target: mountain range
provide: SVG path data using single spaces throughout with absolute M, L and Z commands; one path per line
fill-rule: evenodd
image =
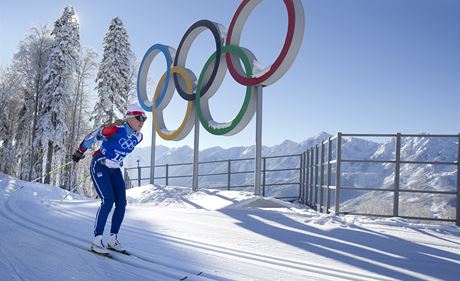
M 400 164 L 400 190 L 411 190 L 453 192 L 457 191 L 457 165 L 415 164 Z M 401 161 L 421 161 L 454 162 L 458 160 L 458 138 L 432 137 L 428 135 L 419 137 L 402 137 L 401 142 Z M 341 163 L 341 187 L 362 188 L 390 189 L 394 187 L 395 163 L 373 163 L 360 162 L 356 163 Z M 435 194 L 416 192 L 400 192 L 399 199 L 400 215 L 430 217 L 455 218 L 456 195 Z M 243 171 L 252 171 L 254 164 L 255 146 L 224 148 L 216 146 L 200 151 L 199 161 L 215 161 L 233 159 L 248 159 L 243 161 L 232 161 L 231 170 L 244 173 L 232 175 L 231 185 L 247 186 L 234 189 L 253 191 L 253 173 Z M 382 191 L 361 191 L 349 190 L 341 190 L 341 211 L 392 215 L 394 192 Z M 342 143 L 342 159 L 355 160 L 395 160 L 396 138 L 379 140 L 351 137 L 344 137 Z M 192 164 L 176 166 L 171 164 L 191 163 L 193 158 L 193 149 L 187 146 L 172 148 L 156 146 L 156 165 L 170 164 L 168 175 L 185 176 L 180 178 L 170 179 L 168 185 L 191 186 L 191 177 L 184 177 L 192 174 Z M 262 148 L 262 156 L 267 157 L 287 155 L 298 155 L 332 136 L 328 133 L 322 132 L 299 143 L 287 140 L 278 145 Z M 126 160 L 126 167 L 137 167 L 137 159 L 140 166 L 150 166 L 150 147 L 143 147 L 135 150 Z M 299 181 L 299 170 L 291 170 L 267 173 L 266 183 L 286 183 Z M 298 184 L 267 186 L 266 195 L 277 197 L 297 197 L 299 190 Z M 300 168 L 300 158 L 296 156 L 267 159 L 267 169 Z M 220 173 L 225 174 L 228 168 L 228 163 L 224 161 L 199 165 L 199 174 Z M 199 188 L 227 185 L 227 175 L 199 177 Z M 165 177 L 164 167 L 155 169 L 155 177 Z M 148 178 L 149 168 L 142 168 L 142 178 Z M 131 178 L 137 178 L 137 170 L 130 170 Z M 332 172 L 335 173 L 335 165 Z

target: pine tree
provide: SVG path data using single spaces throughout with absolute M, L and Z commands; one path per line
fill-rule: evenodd
M 128 96 L 130 89 L 131 78 L 130 63 L 129 59 L 131 54 L 130 45 L 128 41 L 128 34 L 120 18 L 117 17 L 112 20 L 104 39 L 103 45 L 104 49 L 102 61 L 101 61 L 96 79 L 96 87 L 98 94 L 98 100 L 95 105 L 91 119 L 94 121 L 94 127 L 98 127 L 105 123 L 112 122 L 125 112 L 128 100 Z
M 40 100 L 42 106 L 41 115 L 38 123 L 37 134 L 39 137 L 34 141 L 43 148 L 47 149 L 46 170 L 51 170 L 54 149 L 63 149 L 65 137 L 68 129 L 65 123 L 65 106 L 70 103 L 70 96 L 72 92 L 72 75 L 75 69 L 75 65 L 78 54 L 79 44 L 79 26 L 78 19 L 73 7 L 65 7 L 62 16 L 56 21 L 52 34 L 54 38 L 50 56 L 46 70 L 45 81 L 45 91 Z M 45 183 L 50 183 L 50 176 L 45 177 Z

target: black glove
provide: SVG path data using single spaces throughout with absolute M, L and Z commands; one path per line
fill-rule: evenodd
M 77 152 L 76 150 L 72 156 L 72 160 L 75 162 L 79 162 L 81 159 L 85 158 L 84 153 L 79 150 L 77 150 Z

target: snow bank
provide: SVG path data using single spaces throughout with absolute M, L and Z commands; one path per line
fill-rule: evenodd
M 256 196 L 253 193 L 247 192 L 219 190 L 213 189 L 201 190 L 194 192 L 189 188 L 173 186 L 162 187 L 157 185 L 145 185 L 127 190 L 127 199 L 129 204 L 135 205 L 158 206 L 166 207 L 199 208 L 210 210 L 216 210 L 224 208 L 248 208 L 271 209 L 278 209 L 282 208 L 293 209 L 298 207 L 290 203 L 274 198 L 268 198 Z

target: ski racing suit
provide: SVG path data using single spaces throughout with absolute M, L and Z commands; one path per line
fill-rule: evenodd
M 94 230 L 94 236 L 102 235 L 110 212 L 115 202 L 115 208 L 112 216 L 111 227 L 111 233 L 118 234 L 122 222 L 124 217 L 126 204 L 126 196 L 125 183 L 120 169 L 123 165 L 123 160 L 129 153 L 133 151 L 134 147 L 142 141 L 143 137 L 142 133 L 136 131 L 131 128 L 127 122 L 122 125 L 108 125 L 90 133 L 82 142 L 79 146 L 79 151 L 83 153 L 92 145 L 98 141 L 102 141 L 100 148 L 93 153 L 90 169 L 91 177 L 97 193 L 101 200 L 101 204 L 96 215 Z

